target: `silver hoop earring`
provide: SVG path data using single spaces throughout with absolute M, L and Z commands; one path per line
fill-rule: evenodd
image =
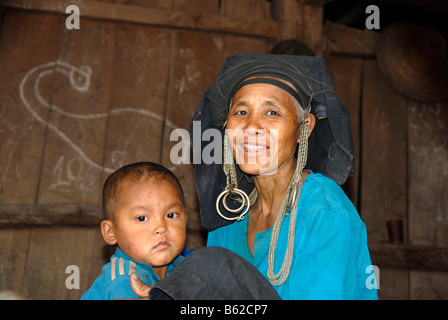
M 224 149 L 223 156 L 224 158 L 223 169 L 227 179 L 227 185 L 225 189 L 218 197 L 216 203 L 216 209 L 218 213 L 223 219 L 228 220 L 234 220 L 241 221 L 250 208 L 250 199 L 246 192 L 238 188 L 237 182 L 237 178 L 236 174 L 235 165 L 231 148 L 228 140 L 227 131 L 224 136 L 224 142 L 223 140 Z M 227 204 L 227 198 L 230 196 L 236 196 L 240 197 L 235 201 L 241 202 L 241 205 L 235 209 L 231 209 Z M 222 198 L 223 205 L 226 210 L 231 213 L 241 213 L 235 217 L 228 217 L 223 214 L 218 206 Z
M 234 220 L 240 221 L 244 219 L 245 214 L 249 211 L 250 207 L 250 200 L 247 194 L 242 190 L 229 185 L 218 197 L 216 203 L 216 209 L 219 215 L 224 219 L 229 221 Z M 237 195 L 241 198 L 241 202 L 242 202 L 241 206 L 236 209 L 232 209 L 227 206 L 226 200 L 229 195 L 234 196 L 232 195 Z M 228 217 L 223 214 L 222 213 L 219 208 L 219 203 L 222 197 L 223 201 L 223 205 L 227 211 L 233 213 L 237 213 L 241 212 L 241 214 L 235 217 Z

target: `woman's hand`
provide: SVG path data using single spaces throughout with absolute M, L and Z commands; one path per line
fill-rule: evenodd
M 130 283 L 131 287 L 135 294 L 136 294 L 143 299 L 145 299 L 149 300 L 149 293 L 151 289 L 151 287 L 142 282 L 134 272 L 130 276 Z

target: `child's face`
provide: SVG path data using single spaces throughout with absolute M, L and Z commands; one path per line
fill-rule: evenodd
M 187 217 L 179 190 L 172 180 L 164 178 L 160 179 L 152 178 L 148 181 L 133 183 L 121 189 L 123 190 L 113 223 L 113 230 L 116 241 L 122 251 L 134 260 L 149 264 L 155 268 L 164 267 L 173 261 L 184 247 L 186 238 L 186 225 Z

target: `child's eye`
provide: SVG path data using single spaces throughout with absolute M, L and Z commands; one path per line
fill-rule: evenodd
M 178 213 L 172 212 L 170 213 L 168 213 L 167 216 L 169 219 L 172 219 L 178 216 Z
M 148 217 L 146 216 L 139 216 L 135 219 L 140 222 L 144 222 L 148 220 Z

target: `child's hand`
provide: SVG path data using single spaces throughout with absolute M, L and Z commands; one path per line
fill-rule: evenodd
M 148 299 L 149 301 L 149 293 L 151 289 L 151 287 L 142 282 L 134 272 L 130 276 L 130 283 L 131 287 L 135 294 L 144 299 Z

